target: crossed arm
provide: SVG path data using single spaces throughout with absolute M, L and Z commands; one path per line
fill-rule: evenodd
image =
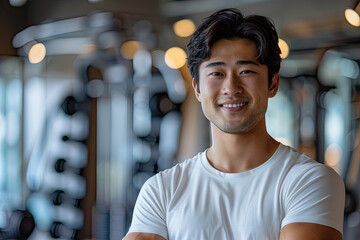
M 318 224 L 310 223 L 293 223 L 285 226 L 281 231 L 279 240 L 304 240 L 302 239 L 311 240 L 342 240 L 342 235 L 340 232 L 333 228 L 326 226 Z
M 340 232 L 330 227 L 318 224 L 310 223 L 293 223 L 285 226 L 281 231 L 279 240 L 304 240 L 302 239 L 311 240 L 342 240 L 342 236 Z M 156 234 L 144 233 L 130 233 L 122 240 L 165 240 L 164 238 Z
M 125 236 L 126 237 L 122 239 L 125 240 L 167 240 L 165 239 L 159 235 L 155 234 L 147 233 L 129 233 L 129 234 Z

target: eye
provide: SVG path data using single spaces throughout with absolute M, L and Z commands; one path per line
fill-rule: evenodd
M 219 76 L 223 76 L 223 74 L 219 72 L 214 72 L 210 73 L 210 76 L 218 77 Z
M 241 75 L 254 73 L 254 71 L 248 70 L 243 70 L 245 71 L 241 71 L 240 74 Z

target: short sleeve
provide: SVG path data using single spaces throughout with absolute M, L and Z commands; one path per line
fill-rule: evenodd
M 343 229 L 343 222 L 345 198 L 345 189 L 343 181 L 337 173 L 332 169 L 326 166 L 320 164 L 299 172 L 293 171 L 290 177 L 292 179 L 298 179 L 290 183 L 284 197 L 285 218 L 282 221 L 281 228 L 288 224 L 298 222 L 315 223 L 331 227 L 342 233 Z
M 158 234 L 168 240 L 168 236 L 166 222 L 166 209 L 165 198 L 161 176 L 162 175 L 158 174 L 146 181 L 141 190 L 138 196 L 135 206 L 133 214 L 132 222 L 130 227 L 129 232 L 138 232 Z

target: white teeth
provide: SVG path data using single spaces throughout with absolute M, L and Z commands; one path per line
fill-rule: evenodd
M 223 104 L 223 107 L 232 108 L 241 107 L 246 105 L 246 103 L 238 103 L 236 104 Z

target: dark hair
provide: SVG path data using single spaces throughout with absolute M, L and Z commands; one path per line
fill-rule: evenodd
M 257 60 L 268 67 L 269 85 L 274 74 L 279 72 L 281 59 L 280 55 L 281 51 L 278 45 L 278 36 L 274 26 L 270 19 L 266 17 L 257 15 L 252 15 L 245 17 L 242 14 L 239 10 L 232 8 L 217 11 L 207 18 L 204 21 L 197 29 L 192 36 L 187 46 L 187 51 L 188 55 L 187 59 L 187 63 L 190 73 L 199 86 L 199 70 L 200 64 L 210 58 L 210 49 L 215 42 L 221 39 L 246 38 L 252 41 L 256 44 L 258 53 Z

